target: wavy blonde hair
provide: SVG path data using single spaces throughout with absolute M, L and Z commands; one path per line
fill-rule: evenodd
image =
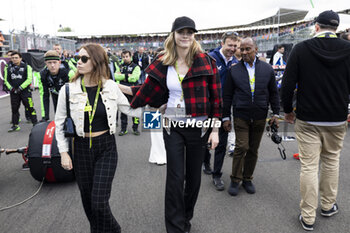
M 108 57 L 103 47 L 98 44 L 94 44 L 93 43 L 82 46 L 80 49 L 85 49 L 89 55 L 93 68 L 91 74 L 91 79 L 94 83 L 98 83 L 101 79 L 102 82 L 110 78 L 110 70 L 108 61 Z M 83 75 L 78 72 L 80 71 L 76 71 L 75 75 L 72 77 L 71 82 L 75 82 L 79 77 L 83 77 L 81 76 Z
M 164 65 L 170 66 L 174 66 L 178 58 L 178 55 L 176 50 L 175 33 L 176 32 L 171 32 L 167 38 L 164 43 L 164 50 L 159 54 L 163 55 L 160 59 Z M 194 39 L 193 43 L 190 47 L 189 52 L 186 57 L 185 61 L 189 68 L 192 65 L 194 57 L 197 53 L 203 52 L 203 51 L 199 42 Z

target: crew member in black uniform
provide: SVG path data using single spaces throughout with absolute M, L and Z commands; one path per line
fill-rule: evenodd
M 22 101 L 25 107 L 29 110 L 30 114 L 30 118 L 33 125 L 37 124 L 37 118 L 33 103 L 31 91 L 29 87 L 32 81 L 32 70 L 31 66 L 22 61 L 22 56 L 18 51 L 14 51 L 11 55 L 12 64 L 10 62 L 6 68 L 5 66 L 5 78 L 4 82 L 6 86 L 10 92 L 11 105 L 12 113 L 12 122 L 13 126 L 7 131 L 10 132 L 19 131 L 20 127 L 18 126 L 19 120 L 19 109 L 21 101 Z
M 30 113 L 28 109 L 26 107 L 25 109 L 25 115 L 26 121 L 27 123 L 31 123 Z M 9 50 L 7 53 L 7 57 L 11 59 L 11 54 L 16 50 Z M 11 60 L 5 65 L 5 69 L 10 65 L 8 64 L 13 64 Z M 6 86 L 5 84 L 3 87 L 3 89 L 6 93 L 7 92 L 9 91 Z M 19 114 L 19 123 L 21 122 L 20 113 Z M 30 83 L 29 87 L 31 91 L 32 90 L 31 85 Z M 12 116 L 11 119 L 10 124 L 12 124 Z
M 40 73 L 39 86 L 39 90 L 41 102 L 42 120 L 49 121 L 50 105 L 50 92 L 52 98 L 54 107 L 54 111 L 56 111 L 58 96 L 59 91 L 64 84 L 69 81 L 69 70 L 64 67 L 61 67 L 61 61 L 58 53 L 54 50 L 50 50 L 44 54 L 44 58 L 46 66 Z
M 141 71 L 139 66 L 132 62 L 131 52 L 127 50 L 126 50 L 122 52 L 122 55 L 123 63 L 120 67 L 120 71 L 115 74 L 116 81 L 119 81 L 121 85 L 122 83 L 123 85 L 132 86 L 137 85 L 137 83 L 140 77 Z M 128 133 L 127 128 L 127 115 L 121 113 L 121 130 L 118 136 L 122 136 Z M 139 118 L 134 118 L 133 116 L 133 133 L 136 135 L 140 135 L 140 134 L 139 130 L 138 132 Z M 126 95 L 130 103 L 132 96 Z

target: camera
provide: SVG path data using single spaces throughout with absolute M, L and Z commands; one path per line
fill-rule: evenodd
M 271 124 L 271 120 L 268 121 L 268 126 L 266 128 L 267 132 L 272 132 L 267 135 L 270 136 L 272 141 L 276 144 L 278 145 L 278 150 L 280 153 L 281 158 L 284 160 L 286 159 L 285 149 L 282 143 L 282 137 L 278 135 L 278 128 L 275 122 L 272 122 L 272 124 Z M 281 149 L 280 147 L 281 144 Z
M 206 147 L 207 145 L 207 149 L 210 149 L 212 145 L 211 142 L 207 142 Z
M 275 122 L 274 121 L 271 125 L 271 120 L 268 121 L 268 127 L 267 125 L 266 129 L 269 133 L 271 130 L 271 139 L 274 143 L 279 144 L 282 142 L 282 137 L 278 135 L 278 128 Z

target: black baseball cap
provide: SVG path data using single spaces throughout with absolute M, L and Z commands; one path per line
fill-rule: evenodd
M 340 18 L 339 20 L 339 15 L 335 12 L 331 10 L 327 10 L 319 14 L 319 15 L 315 20 L 315 22 L 325 25 L 333 26 L 335 27 L 339 26 Z
M 189 17 L 183 16 L 184 17 L 180 17 L 176 18 L 174 22 L 173 23 L 171 31 L 172 32 L 180 30 L 180 29 L 189 28 L 195 31 L 196 32 L 198 32 L 195 27 L 195 22 L 191 19 Z

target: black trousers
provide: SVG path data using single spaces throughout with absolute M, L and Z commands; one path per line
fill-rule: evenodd
M 93 233 L 117 233 L 121 232 L 120 226 L 112 214 L 109 204 L 109 200 L 111 192 L 112 184 L 116 169 L 118 157 L 116 147 L 115 137 L 108 132 L 92 139 L 92 148 L 89 150 L 89 138 L 76 137 L 74 141 L 74 162 L 73 164 L 76 178 L 80 191 L 84 209 L 87 217 L 90 223 L 91 231 Z
M 227 142 L 228 136 L 228 132 L 223 129 L 223 127 L 222 126 L 219 130 L 219 143 L 217 147 L 215 148 L 214 161 L 213 171 L 212 174 L 213 178 L 221 177 L 222 175 L 222 169 L 226 152 Z M 206 151 L 204 161 L 205 164 L 210 164 L 211 155 L 209 150 L 207 148 Z
M 124 131 L 127 129 L 128 121 L 128 116 L 123 113 L 122 112 L 120 117 L 121 121 L 121 130 Z M 132 117 L 133 123 L 132 129 L 134 130 L 134 131 L 138 129 L 139 122 L 139 118 Z
M 201 180 L 201 168 L 203 161 L 206 148 L 207 134 L 201 138 L 201 128 L 185 128 L 173 127 L 169 136 L 165 129 L 163 133 L 167 157 L 167 172 L 166 181 L 165 204 L 165 217 L 166 229 L 168 233 L 183 233 L 184 231 L 185 222 L 188 222 L 192 219 L 195 206 L 200 188 Z
M 43 100 L 44 102 L 44 106 L 48 106 L 47 107 L 45 110 L 45 120 L 49 120 L 50 118 L 50 98 L 48 98 Z M 53 103 L 54 108 L 54 112 L 56 112 L 58 99 L 58 95 L 53 93 L 50 93 Z
M 222 175 L 222 169 L 226 152 L 227 142 L 228 136 L 228 132 L 223 129 L 225 128 L 221 127 L 220 126 L 219 133 L 219 142 L 218 146 L 215 149 L 214 161 L 214 165 L 212 174 L 213 178 L 221 177 Z
M 13 125 L 18 125 L 19 121 L 19 110 L 21 102 L 24 104 L 25 108 L 29 110 L 30 116 L 29 114 L 30 119 L 33 124 L 37 123 L 37 119 L 36 112 L 34 108 L 33 100 L 32 99 L 32 95 L 30 91 L 26 89 L 25 89 L 18 93 L 15 93 L 11 92 L 10 95 L 11 103 L 12 117 L 12 121 Z
M 54 112 L 56 112 L 58 99 L 58 95 L 51 93 L 51 95 L 54 107 Z

